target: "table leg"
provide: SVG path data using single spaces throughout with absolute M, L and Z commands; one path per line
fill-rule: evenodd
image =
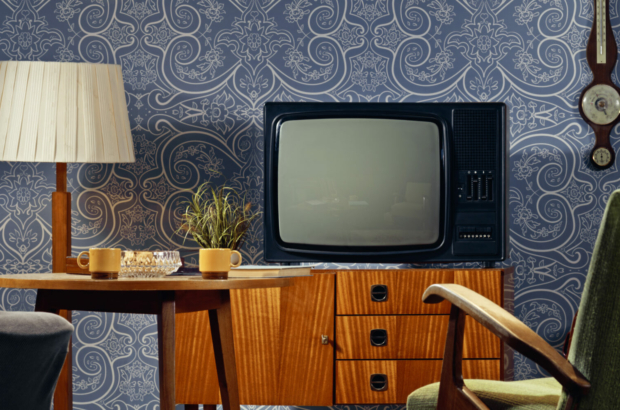
M 219 290 L 222 304 L 217 310 L 209 310 L 209 315 L 214 352 L 220 390 L 222 400 L 223 410 L 239 410 L 240 408 L 233 337 L 232 316 L 229 290 Z
M 72 373 L 71 369 L 72 363 L 72 339 L 70 339 L 66 358 L 57 383 L 54 395 L 54 409 L 59 410 L 73 410 L 72 389 Z M 49 305 L 46 300 L 47 290 L 38 290 L 35 307 L 35 311 L 40 312 L 45 312 L 57 314 L 71 322 L 72 320 L 71 310 L 58 310 Z
M 158 334 L 159 370 L 160 398 L 160 410 L 175 410 L 175 331 L 174 327 L 175 315 L 175 292 L 162 292 L 162 299 L 160 312 L 157 314 Z

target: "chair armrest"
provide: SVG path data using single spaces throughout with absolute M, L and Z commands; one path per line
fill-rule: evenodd
M 466 313 L 489 330 L 514 349 L 538 364 L 552 375 L 569 393 L 586 394 L 590 387 L 590 383 L 574 366 L 543 339 L 518 319 L 490 300 L 463 286 L 455 284 L 433 284 L 425 292 L 422 299 L 426 303 L 439 303 L 446 300 Z

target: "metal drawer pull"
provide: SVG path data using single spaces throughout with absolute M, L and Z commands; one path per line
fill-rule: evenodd
M 321 335 L 321 341 L 323 345 L 328 345 L 329 343 L 329 339 L 328 335 Z
M 373 285 L 370 290 L 370 292 L 371 300 L 375 302 L 383 302 L 387 301 L 388 295 L 388 289 L 387 285 Z
M 387 389 L 387 383 L 388 385 L 387 376 L 384 374 L 372 374 L 370 377 L 370 386 L 371 390 L 376 391 L 383 391 Z
M 387 343 L 387 337 L 388 339 L 387 331 L 384 329 L 372 329 L 370 332 L 370 342 L 372 346 L 385 346 Z

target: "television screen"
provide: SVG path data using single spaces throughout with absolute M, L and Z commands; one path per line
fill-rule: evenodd
M 441 187 L 441 130 L 435 122 L 384 118 L 319 118 L 290 120 L 282 122 L 277 143 L 277 197 L 279 234 L 282 241 L 290 244 L 351 247 L 404 246 L 433 244 L 440 239 Z

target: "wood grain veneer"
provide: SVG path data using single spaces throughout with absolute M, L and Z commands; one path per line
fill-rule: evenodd
M 278 278 L 233 278 L 225 280 L 206 280 L 199 276 L 168 276 L 161 278 L 121 278 L 114 280 L 96 280 L 84 275 L 72 275 L 64 273 L 38 273 L 39 274 L 0 275 L 0 287 L 31 289 L 85 290 L 106 291 L 145 291 L 160 290 L 164 291 L 189 290 L 209 290 L 270 288 L 288 286 L 292 285 L 292 280 L 286 277 Z
M 221 403 L 218 385 L 218 381 L 213 350 L 208 311 L 202 312 L 176 314 L 175 338 L 176 344 L 175 354 L 176 368 L 176 403 L 198 404 L 203 403 Z M 237 357 L 237 367 L 242 358 Z
M 238 358 L 238 372 L 240 389 L 240 398 L 244 404 L 273 404 L 277 403 L 278 387 L 277 375 L 279 364 L 281 304 L 281 294 L 280 289 L 268 289 L 266 290 L 248 290 L 232 292 L 233 319 L 234 329 L 234 341 Z M 200 403 L 211 403 L 200 401 Z M 260 383 L 255 382 L 260 379 Z
M 399 316 L 338 316 L 336 319 L 336 359 L 395 359 L 399 358 L 399 344 L 402 337 L 401 331 L 399 325 L 401 321 Z M 372 346 L 370 342 L 370 331 L 373 329 L 386 329 L 388 336 L 387 343 L 383 346 Z M 410 353 L 415 355 L 415 352 Z
M 321 344 L 321 335 L 326 335 L 333 342 L 334 298 L 335 276 L 331 274 L 316 274 L 312 277 L 301 277 L 292 279 L 295 285 L 287 288 L 238 290 L 230 291 L 233 322 L 233 337 L 237 360 L 237 371 L 239 383 L 239 401 L 244 404 L 275 405 L 297 403 L 316 406 L 328 406 L 333 404 L 333 343 L 326 345 Z M 176 402 L 190 404 L 220 404 L 212 343 L 209 334 L 209 318 L 202 312 L 177 315 L 176 330 L 177 341 L 176 358 L 178 371 L 176 376 L 177 386 Z
M 463 349 L 463 358 L 501 358 L 502 356 L 501 347 L 503 342 L 482 325 L 468 316 L 466 319 Z M 439 344 L 443 345 L 443 342 Z
M 483 296 L 501 306 L 503 303 L 502 297 L 503 283 L 503 271 L 499 269 L 480 269 L 476 270 L 454 270 L 454 283 L 464 286 Z M 450 309 L 446 311 L 449 313 Z
M 251 290 L 236 290 L 231 292 L 231 307 L 233 322 L 233 337 L 237 358 L 237 372 L 239 383 L 239 400 L 243 403 L 275 403 L 277 399 L 277 378 L 273 376 L 278 370 L 277 352 L 279 347 L 280 289 L 266 289 L 261 291 Z M 176 358 L 178 370 L 176 377 L 178 387 L 176 399 L 177 403 L 221 404 L 210 329 L 210 320 L 206 312 L 192 313 L 177 315 L 177 351 Z M 191 340 L 200 333 L 204 333 L 197 340 Z M 262 380 L 255 384 L 254 380 Z
M 337 315 L 382 315 L 405 314 L 449 314 L 449 305 L 433 306 L 422 303 L 422 296 L 426 288 L 435 283 L 454 283 L 454 272 L 450 270 L 416 270 L 415 272 L 403 270 L 366 270 L 362 271 L 339 271 L 337 277 L 338 284 L 337 289 Z M 370 297 L 370 290 L 372 286 L 379 284 L 388 285 L 388 299 L 384 302 L 373 302 Z
M 462 364 L 464 379 L 473 379 L 500 380 L 501 370 L 501 360 L 463 360 Z
M 503 307 L 503 277 L 504 271 L 493 269 L 482 269 L 478 270 L 455 270 L 454 283 L 464 286 L 470 289 L 492 301 L 498 305 Z M 501 357 L 503 354 L 503 342 L 496 337 L 487 329 L 479 323 L 467 316 L 465 326 L 465 335 L 463 343 L 463 358 L 490 358 Z
M 440 379 L 450 308 L 449 304 L 430 305 L 422 303 L 422 296 L 427 287 L 436 283 L 458 283 L 471 288 L 498 303 L 502 303 L 502 269 L 455 270 L 401 270 L 313 271 L 314 277 L 292 279 L 296 286 L 274 289 L 230 290 L 233 327 L 239 385 L 239 399 L 242 404 L 274 405 L 329 406 L 335 404 L 379 404 L 404 403 L 408 395 L 416 389 Z M 177 314 L 177 376 L 176 403 L 213 405 L 220 402 L 209 328 L 209 320 L 205 313 Z M 463 344 L 463 357 L 482 360 L 463 360 L 463 371 L 466 378 L 501 379 L 501 342 L 470 318 L 466 318 L 465 338 Z M 370 390 L 370 376 L 374 373 L 388 374 L 389 386 L 388 391 L 378 392 Z M 388 345 L 383 347 L 370 346 L 370 331 L 374 327 L 388 330 Z M 374 303 L 370 298 L 370 287 L 376 284 L 388 285 L 388 301 Z M 329 345 L 321 344 L 321 335 L 328 335 Z
M 397 403 L 397 361 L 377 360 L 371 360 L 367 361 L 337 361 L 336 366 L 336 404 L 388 404 Z M 373 391 L 370 387 L 370 376 L 373 374 L 386 374 L 388 382 L 387 389 L 383 391 Z
M 297 278 L 294 286 L 289 287 L 281 293 L 281 349 L 277 354 L 280 358 L 278 404 L 304 403 L 304 405 L 323 406 L 330 406 L 333 402 L 334 325 L 335 274 L 317 274 L 312 278 Z M 329 343 L 325 345 L 321 343 L 321 335 L 327 336 Z
M 336 404 L 400 404 L 405 403 L 408 395 L 417 389 L 440 380 L 441 374 L 442 360 L 352 360 L 350 361 L 337 361 L 336 374 Z M 462 365 L 465 378 L 500 380 L 500 360 L 465 360 Z M 388 380 L 388 388 L 384 391 L 373 391 L 370 387 L 370 376 L 377 373 L 387 374 Z
M 385 315 L 408 314 L 449 314 L 450 310 L 449 304 L 430 305 L 422 303 L 422 296 L 425 290 L 432 284 L 455 283 L 468 287 L 499 304 L 502 298 L 502 269 L 483 269 L 461 270 L 441 269 L 429 270 L 421 269 L 419 270 L 387 270 L 339 271 L 337 276 L 338 280 L 337 295 L 338 300 L 337 315 Z M 372 286 L 378 284 L 388 285 L 388 299 L 384 302 L 373 302 L 370 297 L 370 290 Z
M 448 315 L 412 315 L 410 316 L 338 316 L 336 322 L 336 338 L 337 342 L 336 351 L 337 359 L 441 359 L 443 355 L 444 345 L 448 327 Z M 500 358 L 500 340 L 478 323 L 468 318 L 465 330 L 464 358 Z M 370 342 L 370 333 L 372 329 L 385 329 L 388 334 L 388 342 L 383 346 L 373 346 Z

